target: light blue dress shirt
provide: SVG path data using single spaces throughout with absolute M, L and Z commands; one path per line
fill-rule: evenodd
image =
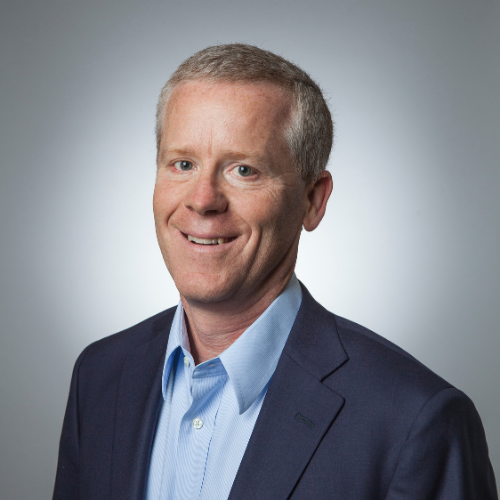
M 222 500 L 227 499 L 263 402 L 270 380 L 274 372 L 301 303 L 302 290 L 294 274 L 285 290 L 247 330 L 227 349 L 217 357 L 195 366 L 190 351 L 182 304 L 178 305 L 173 321 L 167 346 L 162 385 L 164 399 L 154 440 L 147 489 L 147 500 Z

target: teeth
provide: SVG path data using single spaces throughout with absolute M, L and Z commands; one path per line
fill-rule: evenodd
M 226 243 L 230 241 L 230 239 L 228 238 L 223 238 L 207 239 L 199 238 L 189 235 L 187 235 L 187 239 L 192 242 L 199 244 L 208 245 L 213 245 Z

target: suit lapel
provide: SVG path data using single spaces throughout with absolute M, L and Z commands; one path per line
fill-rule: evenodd
M 341 366 L 348 358 L 339 339 L 331 313 L 327 311 L 313 299 L 304 286 L 302 304 L 267 392 L 264 402 L 232 488 L 229 500 L 260 499 L 278 500 L 288 498 L 326 432 L 343 406 L 344 398 L 322 383 L 323 379 Z
M 125 361 L 119 385 L 116 405 L 113 444 L 113 453 L 111 473 L 111 500 L 142 499 L 144 494 L 153 439 L 162 399 L 161 381 L 168 337 L 173 316 L 173 312 L 155 322 L 153 329 L 156 334 L 150 342 L 132 348 Z

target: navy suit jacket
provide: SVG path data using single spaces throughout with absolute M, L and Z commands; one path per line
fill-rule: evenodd
M 469 398 L 396 346 L 363 327 L 334 315 L 322 308 L 303 287 L 303 301 L 274 375 L 230 493 L 230 500 L 328 499 L 333 500 L 497 500 L 494 475 L 491 467 L 483 428 L 475 407 Z M 61 438 L 54 500 L 137 500 L 144 499 L 153 440 L 162 400 L 161 377 L 169 332 L 175 309 L 169 309 L 127 330 L 99 341 L 86 348 L 76 362 Z

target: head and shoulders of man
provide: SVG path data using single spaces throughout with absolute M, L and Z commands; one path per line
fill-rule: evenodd
M 314 230 L 322 220 L 332 188 L 332 178 L 326 168 L 333 140 L 333 125 L 329 109 L 317 84 L 301 69 L 276 55 L 253 46 L 232 44 L 206 48 L 183 62 L 162 89 L 157 110 L 157 175 L 153 199 L 153 206 L 158 243 L 167 267 L 179 291 L 189 333 L 191 350 L 196 363 L 215 357 L 231 345 L 267 308 L 285 288 L 293 275 L 301 232 Z M 353 337 L 362 341 L 352 343 L 354 351 L 360 346 L 378 356 L 385 352 L 390 357 L 402 356 L 418 371 L 424 368 L 402 350 L 360 326 L 336 317 L 322 308 L 304 290 L 311 317 L 315 316 L 347 345 Z M 101 352 L 103 348 L 113 357 L 123 356 L 131 345 L 140 345 L 154 338 L 164 338 L 158 345 L 165 345 L 174 312 L 171 308 L 123 332 L 97 342 Z M 314 334 L 303 332 L 296 339 L 296 346 Z M 297 320 L 305 313 L 301 307 Z

